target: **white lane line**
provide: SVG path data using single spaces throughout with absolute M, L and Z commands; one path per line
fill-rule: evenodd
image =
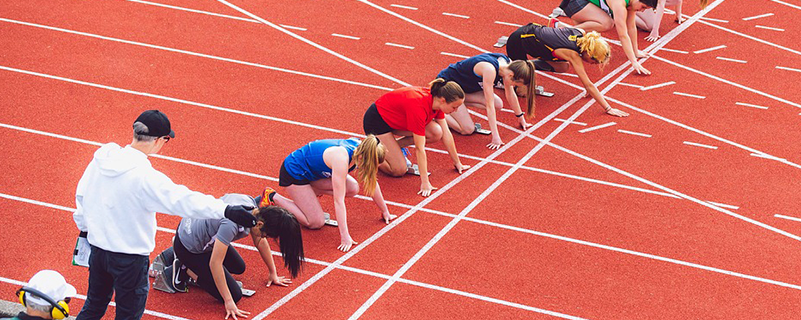
M 389 5 L 393 7 L 400 8 L 410 10 L 418 10 L 418 8 L 409 6 L 402 5 L 396 4 L 391 4 Z
M 469 56 L 468 56 L 457 54 L 445 52 L 441 52 L 440 54 L 442 55 L 455 57 L 465 59 L 469 58 Z
M 178 49 L 155 45 L 139 42 L 109 37 L 88 33 L 66 29 L 2 18 L 0 18 L 0 21 L 40 28 L 99 39 L 156 49 L 195 56 L 244 65 L 261 68 L 269 70 L 283 72 L 315 78 L 351 84 L 372 88 L 390 91 L 393 89 L 364 83 L 314 74 L 293 70 L 244 61 L 227 58 Z M 19 69 L 7 68 L 7 70 L 17 70 Z M 40 75 L 37 73 L 31 73 L 29 74 Z M 25 73 L 28 71 L 20 71 Z
M 798 222 L 801 222 L 801 218 L 793 217 L 779 214 L 775 214 L 774 217 L 790 220 Z
M 455 14 L 453 13 L 443 12 L 442 15 L 456 17 L 465 19 L 469 19 L 470 17 L 465 15 Z
M 644 87 L 640 85 L 626 83 L 622 82 L 621 82 L 617 84 L 619 85 L 628 87 L 632 87 L 636 88 L 641 89 Z
M 775 14 L 773 13 L 767 13 L 765 14 L 764 14 L 748 17 L 742 19 L 742 20 L 747 21 L 753 20 L 766 17 L 772 16 Z
M 613 122 L 609 122 L 604 124 L 603 124 L 588 128 L 580 130 L 577 132 L 584 133 L 600 129 L 615 125 L 617 123 Z
M 346 35 L 336 33 L 332 33 L 331 36 L 332 36 L 349 39 L 354 40 L 360 40 L 360 38 L 358 37 Z
M 726 204 L 709 201 L 706 202 L 720 207 L 736 210 L 740 208 L 737 206 L 730 205 Z
M 407 49 L 414 49 L 414 47 L 405 45 L 398 44 L 386 42 L 385 45 L 397 47 Z
M 673 94 L 676 95 L 690 97 L 700 99 L 705 99 L 705 97 L 703 96 L 696 95 L 685 93 L 679 92 L 675 92 L 674 90 Z
M 156 317 L 173 320 L 189 320 L 189 319 L 160 312 L 154 311 L 145 308 L 144 314 L 147 314 Z M 25 286 L 29 283 L 4 277 L 0 277 L 0 281 L 11 284 L 17 286 Z M 86 300 L 87 296 L 80 294 L 76 294 L 73 298 L 82 300 Z M 113 301 L 109 302 L 109 306 L 116 307 L 116 303 Z M 69 318 L 73 320 L 73 317 Z
M 307 31 L 307 29 L 305 28 L 293 26 L 281 24 L 278 24 L 282 27 L 288 29 L 296 30 L 301 31 Z
M 786 47 L 764 40 L 736 31 L 708 22 L 700 21 L 702 24 L 716 28 L 736 35 L 762 43 L 767 45 L 787 51 L 799 55 L 801 55 L 799 51 Z
M 775 0 L 771 0 L 771 1 L 784 5 L 797 9 L 801 10 L 801 6 L 799 6 L 784 2 L 784 1 Z
M 639 90 L 645 91 L 653 89 L 659 88 L 676 84 L 676 82 L 672 81 L 668 81 L 670 82 L 667 82 L 659 84 L 646 87 L 643 87 Z
M 797 72 L 801 72 L 801 69 L 790 68 L 788 67 L 777 66 L 774 68 L 784 70 Z
M 718 149 L 718 147 L 704 144 L 696 143 L 694 142 L 684 141 L 683 144 L 700 147 L 711 149 Z
M 786 159 L 762 153 L 752 153 L 749 155 L 756 157 L 768 159 L 777 161 L 781 162 L 786 161 Z
M 618 132 L 631 135 L 640 136 L 648 138 L 651 138 L 652 136 L 653 135 L 642 133 L 625 130 L 619 129 Z
M 705 17 L 701 17 L 700 20 L 716 22 L 723 23 L 729 23 L 729 21 L 727 20 L 717 19 Z
M 709 48 L 696 51 L 693 52 L 696 54 L 698 54 L 712 51 L 722 49 L 727 47 L 724 45 L 720 45 L 718 46 L 717 46 Z
M 127 0 L 127 1 L 144 4 L 161 7 L 190 12 L 203 14 L 212 16 L 221 17 L 243 21 L 255 23 L 259 23 L 259 21 L 240 17 L 222 14 L 205 11 L 175 6 L 152 2 L 148 1 L 138 0 Z
M 664 47 L 659 50 L 664 51 L 670 52 L 683 54 L 687 54 L 690 52 L 679 50 L 664 48 Z
M 783 32 L 786 30 L 784 29 L 778 28 L 765 26 L 759 25 L 754 26 L 757 28 L 758 28 L 775 31 Z
M 734 103 L 737 105 L 745 106 L 753 108 L 763 109 L 764 110 L 768 109 L 768 107 L 757 105 L 745 103 L 739 102 Z
M 744 64 L 748 62 L 744 60 L 742 60 L 729 58 L 718 56 L 717 55 L 716 59 L 721 60 L 732 62 L 742 63 Z
M 576 78 L 580 77 L 576 74 L 568 73 L 556 73 L 554 74 L 560 75 L 572 77 Z
M 215 0 L 235 10 L 275 29 L 298 40 L 299 40 L 333 56 L 359 67 L 386 79 L 397 83 L 404 86 L 410 86 L 410 84 L 380 71 L 332 50 L 306 38 L 305 38 L 274 23 L 270 22 L 247 11 L 225 0 Z
M 554 118 L 555 121 L 563 122 L 567 122 L 571 124 L 581 125 L 582 126 L 586 126 L 587 124 L 583 122 L 571 121 L 566 120 L 564 119 L 558 118 Z
M 513 23 L 498 21 L 494 21 L 495 24 L 510 26 L 517 27 L 522 27 L 522 25 Z

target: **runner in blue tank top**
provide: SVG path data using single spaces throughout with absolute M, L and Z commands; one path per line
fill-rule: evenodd
M 466 107 L 482 108 L 487 110 L 487 116 L 492 138 L 487 147 L 491 149 L 498 149 L 503 143 L 497 128 L 496 107 L 499 111 L 503 107 L 502 100 L 494 92 L 494 86 L 503 86 L 506 98 L 518 119 L 520 126 L 525 130 L 529 125 L 523 115 L 529 114 L 528 118 L 533 117 L 533 112 L 522 112 L 514 86 L 522 87 L 528 86 L 526 97 L 534 97 L 533 90 L 535 86 L 532 80 L 535 68 L 531 62 L 519 60 L 513 61 L 503 54 L 497 53 L 484 53 L 450 65 L 436 76 L 447 81 L 453 81 L 459 84 L 465 92 L 464 103 L 452 113 L 445 116 L 447 123 L 451 129 L 463 135 L 470 135 L 477 131 L 481 132 L 479 124 L 474 123 Z M 532 110 L 533 98 L 528 103 L 528 110 Z
M 382 214 L 384 222 L 388 224 L 396 216 L 389 213 L 377 181 L 377 173 L 379 164 L 383 163 L 386 153 L 386 147 L 372 134 L 362 141 L 354 139 L 330 139 L 313 141 L 293 152 L 285 159 L 281 167 L 279 177 L 279 185 L 286 188 L 288 197 L 274 194 L 272 201 L 294 214 L 300 224 L 312 229 L 317 229 L 323 226 L 326 221 L 318 196 L 323 195 L 333 196 L 337 224 L 339 228 L 341 241 L 338 250 L 347 251 L 357 243 L 350 236 L 347 223 L 347 212 L 344 200 L 345 196 L 352 197 L 359 193 L 359 182 L 364 185 L 365 194 L 372 197 Z M 347 173 L 355 169 L 359 169 L 357 173 L 358 181 Z

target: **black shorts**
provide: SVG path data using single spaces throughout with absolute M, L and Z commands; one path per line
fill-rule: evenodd
M 559 7 L 564 11 L 566 16 L 571 17 L 584 8 L 587 5 L 591 3 L 586 0 L 562 0 L 562 1 Z
M 289 174 L 285 167 L 283 162 L 280 169 L 279 178 L 279 186 L 286 187 L 292 185 L 306 185 L 310 184 L 310 181 L 305 179 L 298 179 L 294 178 L 291 174 Z
M 522 42 L 521 35 L 524 31 L 522 27 L 511 34 L 508 39 L 506 44 L 506 48 L 507 56 L 512 60 L 528 60 L 528 55 L 525 50 Z
M 365 134 L 381 135 L 393 131 L 393 130 L 384 120 L 379 113 L 375 104 L 373 103 L 367 110 L 364 115 L 363 120 L 363 127 Z

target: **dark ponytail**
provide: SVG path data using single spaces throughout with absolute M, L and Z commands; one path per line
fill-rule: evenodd
M 284 262 L 284 266 L 289 270 L 292 277 L 296 278 L 305 260 L 300 225 L 295 217 L 285 209 L 277 206 L 268 206 L 259 208 L 257 219 L 264 222 L 261 231 L 263 235 L 277 240 Z
M 527 100 L 526 117 L 528 119 L 535 117 L 535 89 L 536 85 L 535 72 L 536 71 L 535 66 L 531 60 L 515 60 L 507 67 L 514 73 L 513 80 L 518 81 L 522 81 L 527 87 L 527 92 L 526 96 Z
M 465 95 L 464 91 L 459 85 L 459 84 L 453 81 L 447 81 L 441 78 L 438 78 L 429 83 L 432 95 L 435 97 L 440 97 L 444 98 L 446 103 L 450 103 L 459 99 L 464 99 Z

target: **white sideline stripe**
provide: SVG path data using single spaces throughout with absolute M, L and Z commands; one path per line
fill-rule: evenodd
M 708 203 L 721 207 L 730 209 L 735 210 L 739 209 L 739 207 L 737 206 L 730 205 L 726 204 L 709 201 L 707 201 Z
M 683 144 L 700 147 L 712 149 L 718 149 L 718 147 L 704 144 L 696 143 L 687 141 L 683 141 Z
M 718 46 L 717 46 L 709 48 L 696 51 L 695 51 L 692 53 L 698 54 L 712 51 L 722 49 L 727 47 L 724 45 L 720 45 Z
M 775 214 L 774 217 L 790 220 L 798 222 L 801 222 L 801 218 L 793 217 L 779 214 Z
M 469 56 L 461 55 L 452 53 L 444 52 L 440 52 L 441 55 L 450 56 L 465 59 L 469 58 Z
M 278 24 L 282 27 L 288 29 L 290 29 L 302 31 L 307 31 L 307 29 L 305 28 L 293 26 L 281 24 Z
M 605 96 L 606 99 L 641 113 L 663 121 L 685 129 L 736 147 L 753 153 L 768 155 L 767 153 L 752 148 L 726 139 L 704 131 L 667 118 L 653 113 L 608 96 Z M 780 161 L 788 165 L 801 169 L 801 165 L 782 159 Z M 777 157 L 771 156 L 776 159 L 781 159 Z
M 777 157 L 762 153 L 752 153 L 749 155 L 756 157 L 764 158 L 767 159 L 774 160 L 782 162 L 787 160 L 782 158 Z
M 728 58 L 723 57 L 719 56 L 715 59 L 721 60 L 733 62 L 742 63 L 747 63 L 747 61 L 743 60 Z
M 144 313 L 150 315 L 161 318 L 173 320 L 189 320 L 189 319 L 160 312 L 153 311 L 151 310 L 145 309 Z M 29 283 L 21 281 L 4 277 L 0 277 L 0 281 L 11 284 L 17 286 L 25 286 Z M 86 300 L 87 296 L 80 294 L 76 294 L 73 298 L 82 300 Z M 116 307 L 116 303 L 112 300 L 109 304 L 109 306 Z
M 592 131 L 599 129 L 605 128 L 611 126 L 616 125 L 616 122 L 610 122 L 603 124 L 580 130 L 577 132 L 584 133 Z
M 411 46 L 403 45 L 394 43 L 386 42 L 385 45 L 397 47 L 407 49 L 413 49 L 415 48 Z
M 787 3 L 782 1 L 776 0 L 771 0 L 771 1 L 784 5 L 797 9 L 801 10 L 801 6 L 799 6 Z
M 442 15 L 456 17 L 465 19 L 469 19 L 470 17 L 465 15 L 455 14 L 453 13 L 443 12 Z
M 674 53 L 689 54 L 689 52 L 680 50 L 679 50 L 664 48 L 665 47 L 661 48 L 661 51 L 674 52 Z
M 189 51 L 156 45 L 110 37 L 55 27 L 20 21 L 2 18 L 0 18 L 0 21 L 40 28 L 101 39 L 128 44 L 179 53 L 233 63 L 261 68 L 269 70 L 282 72 L 339 82 L 357 85 L 365 87 L 391 91 L 392 89 L 385 87 L 358 82 L 319 75 L 277 67 L 216 56 Z
M 409 6 L 395 4 L 391 4 L 390 6 L 404 9 L 413 10 L 418 10 L 418 8 Z
M 777 66 L 774 68 L 784 70 L 797 72 L 801 72 L 801 69 L 790 68 L 788 67 Z
M 555 121 L 566 122 L 571 123 L 569 124 L 574 124 L 584 126 L 588 125 L 587 124 L 583 122 L 571 121 L 566 120 L 564 119 L 558 118 L 554 118 Z
M 360 38 L 358 37 L 346 35 L 334 33 L 332 33 L 331 36 L 332 36 L 349 39 L 356 40 L 360 40 Z
M 765 13 L 767 14 L 763 14 L 749 17 L 745 18 L 744 18 L 741 20 L 747 21 L 772 16 L 775 14 L 771 13 Z
M 744 106 L 761 109 L 769 109 L 768 107 L 757 105 L 745 103 L 739 102 L 737 102 L 734 104 Z
M 801 55 L 801 52 L 797 51 L 797 50 L 786 47 L 764 40 L 755 37 L 736 31 L 704 21 L 700 21 L 702 24 L 716 28 L 737 35 L 771 46 L 799 55 Z
M 727 20 L 717 19 L 705 17 L 701 17 L 700 20 L 710 21 L 715 22 L 724 23 L 728 23 L 729 21 Z
M 646 87 L 643 87 L 639 90 L 645 91 L 649 90 L 663 87 L 675 84 L 677 82 L 672 81 L 668 81 L 670 82 L 667 82 L 659 84 Z
M 622 82 L 620 82 L 619 85 L 628 87 L 632 87 L 636 88 L 641 89 L 644 87 L 640 85 L 626 83 Z
M 673 94 L 676 95 L 690 97 L 700 99 L 705 99 L 705 96 L 702 96 L 691 94 L 679 92 L 675 92 L 674 90 Z
M 778 28 L 765 26 L 759 25 L 754 26 L 757 28 L 758 28 L 775 31 L 783 32 L 786 30 L 784 29 Z
M 555 74 L 577 78 L 580 77 L 576 74 L 568 73 L 555 73 Z
M 726 83 L 744 90 L 764 96 L 770 98 L 774 100 L 779 101 L 798 108 L 801 108 L 801 104 L 796 103 L 758 90 L 742 85 L 696 69 L 683 65 L 674 62 L 657 56 L 653 54 L 651 56 L 659 60 L 673 65 L 683 69 L 691 71 L 695 73 L 700 74 L 718 81 Z M 798 53 L 801 55 L 801 52 Z
M 321 50 L 356 66 L 371 72 L 384 78 L 402 85 L 405 86 L 411 86 L 409 84 L 357 61 L 356 61 L 330 49 L 290 31 L 278 25 L 268 21 L 253 14 L 237 6 L 232 4 L 225 0 L 215 0 L 237 11 L 290 36 L 305 43 L 313 46 Z
M 144 4 L 162 7 L 184 11 L 203 14 L 220 17 L 256 23 L 259 23 L 259 21 L 240 17 L 222 14 L 205 11 L 175 6 L 152 2 L 148 1 L 138 0 L 125 0 L 127 1 Z
M 522 27 L 522 25 L 513 23 L 498 21 L 494 21 L 495 24 L 511 26 L 516 27 Z
M 625 130 L 619 129 L 617 131 L 621 133 L 632 135 L 645 137 L 647 138 L 651 138 L 652 136 L 653 135 L 642 133 Z

